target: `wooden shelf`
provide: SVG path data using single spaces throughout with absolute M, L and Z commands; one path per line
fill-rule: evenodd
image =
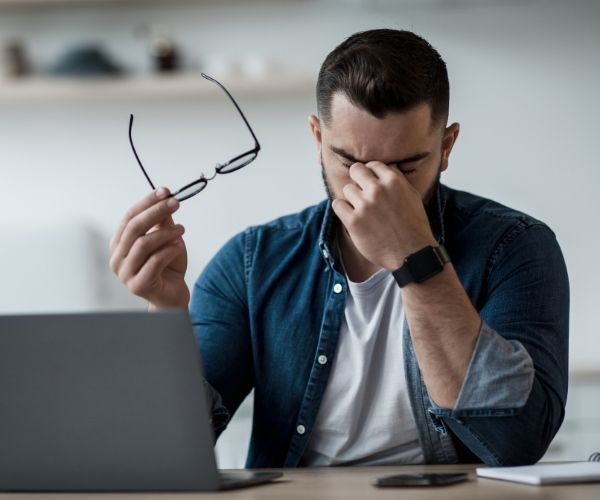
M 139 4 L 151 4 L 168 6 L 177 5 L 203 5 L 212 4 L 216 5 L 229 4 L 243 4 L 246 0 L 0 0 L 0 9 L 13 9 L 58 8 L 80 7 L 93 6 L 91 7 L 104 6 L 129 6 Z M 263 2 L 282 3 L 302 3 L 309 0 L 262 0 Z
M 121 3 L 122 4 L 149 3 L 166 3 L 170 0 L 0 0 L 0 7 L 20 8 L 20 7 L 71 6 L 113 4 Z M 178 0 L 176 1 L 190 3 L 195 0 Z
M 195 4 L 198 5 L 205 4 L 242 3 L 246 0 L 0 0 L 0 9 L 4 8 L 9 9 L 21 9 L 77 7 L 95 6 L 129 6 L 139 4 L 151 4 L 168 6 L 173 5 Z M 289 3 L 307 1 L 305 0 L 283 0 Z M 282 0 L 267 0 L 273 2 L 281 2 Z
M 193 5 L 212 4 L 216 5 L 229 4 L 243 4 L 246 0 L 0 0 L 0 8 L 15 9 L 53 8 L 91 6 L 129 6 L 139 4 L 151 4 L 168 6 L 173 5 Z M 306 0 L 263 0 L 263 2 L 268 1 L 275 3 L 300 3 L 308 1 Z
M 569 377 L 571 381 L 575 380 L 580 381 L 593 381 L 597 382 L 600 381 L 600 369 L 596 366 L 589 365 L 591 366 L 583 366 L 575 368 L 572 367 L 569 371 Z
M 221 90 L 194 72 L 166 76 L 139 76 L 92 78 L 65 78 L 45 77 L 0 81 L 0 102 L 17 102 L 43 100 L 78 99 L 183 98 L 217 95 Z M 315 80 L 305 74 L 277 74 L 263 78 L 228 78 L 218 79 L 235 95 L 290 95 L 310 93 L 314 90 Z

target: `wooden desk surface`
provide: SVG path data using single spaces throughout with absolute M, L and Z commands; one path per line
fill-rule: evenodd
M 508 482 L 476 478 L 473 465 L 436 466 L 360 467 L 297 469 L 284 469 L 284 476 L 273 483 L 232 491 L 212 493 L 176 493 L 86 494 L 78 493 L 66 494 L 62 493 L 48 494 L 5 493 L 0 495 L 0 500 L 56 500 L 61 499 L 76 500 L 125 499 L 129 500 L 145 498 L 149 500 L 159 500 L 170 498 L 185 500 L 193 498 L 205 500 L 222 499 L 280 500 L 320 499 L 335 500 L 405 499 L 416 500 L 469 500 L 473 499 L 490 500 L 504 499 L 513 500 L 527 499 L 550 500 L 592 500 L 600 498 L 600 483 L 552 486 L 531 486 Z M 404 473 L 426 472 L 468 472 L 470 477 L 468 482 L 439 487 L 387 488 L 377 488 L 371 485 L 373 479 L 380 476 Z

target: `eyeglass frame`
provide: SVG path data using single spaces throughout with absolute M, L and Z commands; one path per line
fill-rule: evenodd
M 256 136 L 244 114 L 238 104 L 230 93 L 220 82 L 204 73 L 200 73 L 202 77 L 218 85 L 224 91 L 236 108 L 253 138 L 255 142 L 255 147 L 235 157 L 224 163 L 217 163 L 215 167 L 215 172 L 212 177 L 206 178 L 203 173 L 200 178 L 182 187 L 175 192 L 170 194 L 169 197 L 175 197 L 180 201 L 186 200 L 201 192 L 207 185 L 209 181 L 215 178 L 217 174 L 225 174 L 232 173 L 246 166 L 250 163 L 255 160 L 261 148 Z M 140 168 L 152 189 L 156 189 L 141 161 L 133 142 L 132 131 L 134 115 L 130 113 L 129 128 L 129 140 L 132 150 Z M 249 156 L 248 160 L 231 170 L 224 171 L 226 167 L 244 156 Z M 201 184 L 200 188 L 186 196 L 178 198 L 177 194 L 184 192 L 196 184 Z

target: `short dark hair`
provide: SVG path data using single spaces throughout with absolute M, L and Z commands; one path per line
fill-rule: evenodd
M 319 115 L 326 125 L 330 122 L 332 97 L 336 93 L 341 92 L 354 104 L 380 119 L 392 112 L 404 112 L 419 104 L 426 103 L 431 106 L 432 124 L 447 123 L 449 104 L 449 85 L 446 65 L 438 52 L 424 39 L 409 31 L 386 29 L 375 29 L 354 34 L 339 45 L 327 56 L 320 69 L 316 90 Z

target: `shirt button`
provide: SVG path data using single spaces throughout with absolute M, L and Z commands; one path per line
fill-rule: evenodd
M 334 293 L 339 294 L 342 290 L 343 288 L 341 284 L 340 283 L 336 283 L 333 288 Z
M 298 434 L 302 435 L 304 434 L 306 430 L 304 426 L 302 425 L 298 425 L 296 430 Z
M 327 259 L 329 255 L 326 249 L 323 249 L 322 254 L 325 259 Z
M 320 355 L 318 358 L 318 360 L 319 364 L 324 365 L 326 364 L 328 360 L 326 356 L 324 355 Z

